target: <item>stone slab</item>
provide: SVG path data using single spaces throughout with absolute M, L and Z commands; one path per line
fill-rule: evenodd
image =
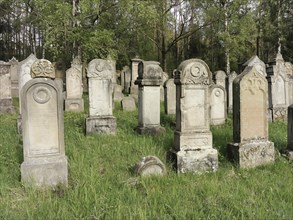
M 160 126 L 143 126 L 141 127 L 139 126 L 135 129 L 138 134 L 147 135 L 162 135 L 166 133 L 165 128 L 164 128 Z
M 275 154 L 274 143 L 269 141 L 251 141 L 253 142 L 243 143 L 232 143 L 228 144 L 227 151 L 229 159 L 239 164 L 240 168 L 253 168 L 258 166 L 265 165 L 271 163 L 273 163 L 275 159 Z
M 133 97 L 129 96 L 130 97 L 124 97 L 121 101 L 121 106 L 123 111 L 135 111 L 136 109 L 135 99 Z
M 166 174 L 166 170 L 165 166 L 159 158 L 155 156 L 145 156 L 147 157 L 143 157 L 135 166 L 135 172 L 137 175 L 144 176 L 150 176 L 157 175 L 161 176 Z
M 90 117 L 86 118 L 86 133 L 87 135 L 92 133 L 101 134 L 116 134 L 116 129 L 117 125 L 116 122 L 116 118 L 112 116 L 96 116 L 94 117 Z
M 83 112 L 84 110 L 84 100 L 82 99 L 66 99 L 65 102 L 65 111 L 78 112 Z

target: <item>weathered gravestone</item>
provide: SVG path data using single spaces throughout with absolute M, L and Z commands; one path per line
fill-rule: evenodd
M 169 115 L 175 115 L 176 113 L 176 86 L 174 83 L 174 78 L 170 78 L 172 79 L 168 79 L 164 84 L 164 105 L 165 113 Z
M 225 72 L 221 70 L 219 70 L 215 72 L 215 81 L 216 85 L 220 85 L 221 86 L 226 90 L 226 80 L 227 76 Z
M 14 112 L 14 109 L 12 101 L 11 86 L 11 64 L 7 62 L 1 61 L 0 62 L 0 113 L 10 113 Z
M 169 78 L 168 74 L 165 72 L 163 72 L 162 81 L 162 85 L 160 87 L 160 101 L 164 101 L 164 85 L 165 83 Z
M 82 66 L 79 57 L 75 57 L 72 62 L 71 64 L 71 68 L 66 71 L 66 90 L 65 109 L 66 111 L 79 112 L 83 112 L 84 110 L 84 101 L 82 97 L 83 92 L 82 79 Z
M 219 85 L 212 84 L 209 89 L 210 91 L 210 121 L 211 125 L 218 125 L 225 124 L 227 118 L 226 101 L 226 93 L 225 88 Z
M 165 132 L 164 128 L 160 126 L 160 86 L 162 83 L 162 76 L 163 72 L 158 62 L 154 61 L 141 61 L 138 66 L 138 77 L 135 83 L 139 86 L 138 101 L 138 126 L 136 130 L 140 134 L 161 134 Z
M 19 76 L 18 75 L 18 61 L 14 56 L 9 62 L 11 65 L 11 93 L 12 97 L 19 97 L 18 80 Z
M 114 88 L 113 95 L 113 99 L 114 101 L 118 101 L 120 102 L 123 98 L 124 96 L 122 92 L 122 86 L 117 84 L 116 84 Z
M 21 166 L 21 180 L 26 184 L 31 184 L 39 187 L 46 186 L 54 187 L 60 184 L 67 185 L 68 180 L 67 159 L 65 155 L 64 136 L 64 127 L 62 103 L 62 94 L 53 80 L 55 76 L 54 66 L 47 60 L 42 59 L 34 62 L 31 68 L 31 71 L 33 79 L 29 81 L 23 86 L 21 95 L 22 105 L 21 104 L 22 112 L 23 142 L 23 154 L 24 160 Z
M 259 73 L 265 77 L 267 76 L 266 70 L 266 66 L 265 64 L 262 60 L 261 61 L 257 55 L 252 56 L 248 61 L 246 61 L 242 66 L 242 70 L 243 70 L 248 66 L 252 67 L 253 65 Z
M 268 92 L 268 85 L 265 77 L 254 67 L 248 67 L 233 81 L 233 135 L 234 143 L 228 145 L 228 156 L 232 159 L 242 168 L 250 168 L 274 162 L 274 143 L 268 140 L 267 102 Z
M 236 77 L 237 77 L 237 73 L 234 71 L 228 75 L 228 112 L 231 113 L 233 112 L 233 82 Z
M 288 73 L 287 75 L 286 67 L 285 63 L 281 54 L 279 50 L 275 61 L 275 62 L 270 63 L 270 64 L 267 68 L 268 77 L 267 77 L 269 84 L 269 103 L 271 104 L 272 114 L 272 121 L 281 120 L 287 121 L 287 109 L 290 103 L 290 96 L 293 96 L 293 94 L 289 92 L 289 87 L 290 79 Z
M 86 134 L 95 133 L 100 133 L 115 134 L 117 125 L 116 124 L 116 119 L 113 115 L 112 98 L 112 75 L 111 68 L 106 60 L 100 59 L 94 59 L 88 64 L 87 75 L 89 79 L 89 116 L 86 120 Z
M 187 172 L 200 173 L 208 171 L 216 171 L 218 167 L 218 153 L 216 149 L 213 149 L 212 138 L 212 134 L 210 130 L 209 95 L 209 87 L 212 81 L 212 75 L 207 64 L 203 61 L 199 59 L 190 59 L 182 62 L 175 72 L 176 96 L 176 130 L 174 134 L 174 140 L 173 149 L 171 152 L 171 157 L 178 172 L 183 173 Z
M 293 103 L 293 67 L 292 63 L 288 62 L 285 62 L 285 64 L 287 76 L 289 80 L 288 87 L 289 101 L 289 105 L 292 105 Z
M 121 79 L 122 91 L 127 94 L 131 93 L 130 92 L 131 76 L 131 71 L 129 67 L 128 66 L 124 66 L 121 72 Z
M 137 96 L 138 94 L 138 87 L 135 83 L 135 82 L 138 77 L 138 64 L 142 61 L 137 55 L 135 58 L 131 60 L 132 62 L 131 75 L 131 79 L 130 92 L 133 96 Z
M 158 176 L 162 176 L 166 174 L 166 170 L 165 166 L 159 158 L 155 156 L 145 156 L 147 157 L 143 157 L 135 166 L 135 172 L 137 175 L 144 176 L 152 176 L 156 175 Z
M 134 98 L 130 96 L 126 97 L 124 97 L 121 101 L 121 106 L 123 111 L 134 111 L 136 110 L 136 106 Z

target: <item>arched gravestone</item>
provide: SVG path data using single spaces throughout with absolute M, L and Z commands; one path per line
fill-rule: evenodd
M 39 186 L 56 186 L 59 184 L 67 185 L 67 178 L 68 174 L 67 167 L 67 157 L 65 156 L 64 135 L 63 106 L 63 100 L 62 93 L 54 81 L 55 74 L 53 65 L 47 60 L 42 59 L 34 62 L 31 68 L 31 74 L 33 79 L 27 82 L 23 87 L 21 95 L 22 105 L 23 148 L 24 160 L 21 166 L 21 178 L 24 183 Z
M 218 167 L 218 154 L 217 150 L 213 149 L 212 138 L 212 134 L 210 130 L 210 116 L 209 109 L 210 105 L 209 100 L 209 87 L 212 81 L 212 75 L 207 64 L 203 61 L 199 59 L 189 59 L 181 63 L 175 72 L 176 96 L 176 130 L 174 134 L 174 141 L 173 148 L 171 155 L 178 172 L 184 173 L 187 172 L 200 173 L 208 171 L 216 171 Z
M 215 85 L 210 86 L 210 121 L 211 125 L 218 125 L 225 124 L 227 116 L 226 103 L 226 92 L 224 88 L 222 86 L 213 84 Z
M 89 82 L 89 116 L 86 120 L 86 134 L 95 133 L 99 133 L 116 134 L 116 119 L 113 115 L 112 98 L 112 75 L 111 68 L 106 60 L 100 59 L 94 59 L 88 64 L 87 75 Z
M 268 140 L 268 128 L 267 111 L 268 85 L 265 77 L 254 67 L 248 67 L 233 81 L 233 135 L 234 143 L 228 145 L 228 155 L 242 168 L 248 168 L 270 163 L 274 161 L 274 144 Z
M 144 176 L 150 176 L 157 175 L 162 176 L 166 174 L 166 170 L 165 166 L 159 158 L 155 156 L 145 156 L 147 157 L 143 157 L 136 165 L 135 168 L 135 172 L 137 175 Z

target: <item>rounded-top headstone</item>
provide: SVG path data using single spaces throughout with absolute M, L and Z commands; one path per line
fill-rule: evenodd
M 158 157 L 154 156 L 145 156 L 147 157 L 143 157 L 136 165 L 135 168 L 135 172 L 137 175 L 144 176 L 148 176 L 157 175 L 161 176 L 166 174 L 166 170 L 165 166 Z

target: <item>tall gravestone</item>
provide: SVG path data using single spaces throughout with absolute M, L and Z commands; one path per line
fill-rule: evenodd
M 138 126 L 136 130 L 140 134 L 160 134 L 166 130 L 160 126 L 160 86 L 162 83 L 162 78 L 163 72 L 158 62 L 152 61 L 141 61 L 138 66 L 138 77 L 135 82 L 138 86 L 139 90 L 138 97 Z
M 131 71 L 131 79 L 130 92 L 134 97 L 138 95 L 138 87 L 139 86 L 135 85 L 135 82 L 138 77 L 138 64 L 142 61 L 137 55 L 135 58 L 130 61 L 132 61 L 131 66 L 132 64 Z
M 267 102 L 268 96 L 268 84 L 266 78 L 254 67 L 248 67 L 233 81 L 233 135 L 234 143 L 228 145 L 228 156 L 232 159 L 242 168 L 249 168 L 274 162 L 274 143 L 268 140 Z
M 236 77 L 237 77 L 237 73 L 234 71 L 228 75 L 228 112 L 231 113 L 233 112 L 233 82 Z
M 1 61 L 0 62 L 0 113 L 10 113 L 14 112 L 14 109 L 12 101 L 11 86 L 11 64 L 7 62 Z
M 11 72 L 10 70 L 11 74 L 11 93 L 12 97 L 19 97 L 18 80 L 19 76 L 18 75 L 18 61 L 14 56 L 9 62 L 11 66 Z
M 21 104 L 22 112 L 23 142 L 23 154 L 24 160 L 21 166 L 21 180 L 26 184 L 31 184 L 39 187 L 46 186 L 54 187 L 60 184 L 67 185 L 68 180 L 67 159 L 65 155 L 64 134 L 64 130 L 62 94 L 53 80 L 55 77 L 55 73 L 53 65 L 47 60 L 42 59 L 34 62 L 31 68 L 32 80 L 30 80 L 23 86 L 21 95 L 22 105 Z
M 93 59 L 88 65 L 87 72 L 87 76 L 89 80 L 89 116 L 86 120 L 86 134 L 95 133 L 99 133 L 116 134 L 116 119 L 113 115 L 112 98 L 112 75 L 111 68 L 106 60 L 100 59 Z
M 211 125 L 218 125 L 225 124 L 227 116 L 227 112 L 226 108 L 227 104 L 226 97 L 226 93 L 225 88 L 219 85 L 214 84 L 210 86 L 210 121 Z
M 270 63 L 270 64 L 267 68 L 269 87 L 270 91 L 269 92 L 270 95 L 269 100 L 270 105 L 271 103 L 272 113 L 272 117 L 273 121 L 278 120 L 287 120 L 287 109 L 290 103 L 290 96 L 293 96 L 293 94 L 289 92 L 289 82 L 290 80 L 286 70 L 286 65 L 280 52 L 279 50 L 275 61 L 275 62 Z
M 171 115 L 175 115 L 176 113 L 176 86 L 174 82 L 174 78 L 170 78 L 172 79 L 168 79 L 164 84 L 164 104 L 165 114 Z
M 79 112 L 83 112 L 84 110 L 84 101 L 82 97 L 83 92 L 82 79 L 82 66 L 79 57 L 75 57 L 72 62 L 71 64 L 71 68 L 69 68 L 66 72 L 66 90 L 65 109 L 66 111 Z
M 218 167 L 218 153 L 216 149 L 213 149 L 212 134 L 210 130 L 210 116 L 209 109 L 210 105 L 209 100 L 209 87 L 212 81 L 212 75 L 207 64 L 203 61 L 199 59 L 190 59 L 182 62 L 175 72 L 175 77 L 174 81 L 176 85 L 176 130 L 174 134 L 174 140 L 173 149 L 171 152 L 171 157 L 178 172 L 183 173 L 187 172 L 200 173 L 208 171 L 216 171 Z

